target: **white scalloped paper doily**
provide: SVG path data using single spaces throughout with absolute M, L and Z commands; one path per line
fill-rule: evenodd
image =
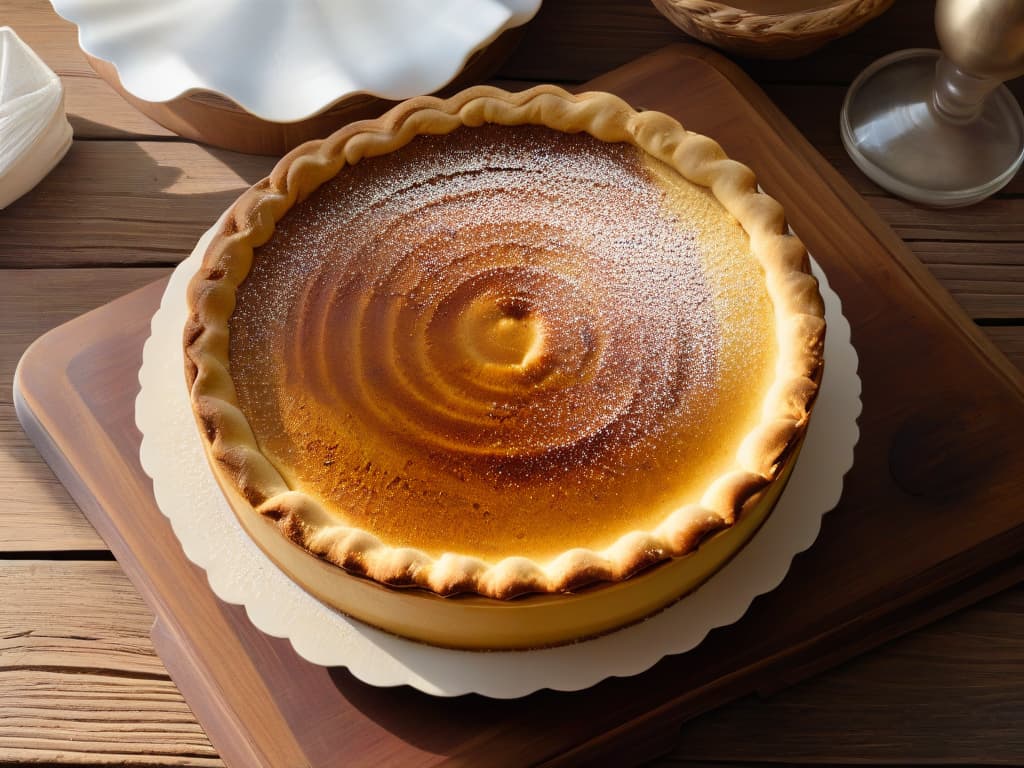
M 51 0 L 56 12 L 79 27 L 79 45 L 85 52 L 115 65 L 123 88 L 144 101 L 164 102 L 197 90 L 219 93 L 262 119 L 285 123 L 309 118 L 348 96 L 365 93 L 394 101 L 433 92 L 450 82 L 462 69 L 471 55 L 497 38 L 505 30 L 525 24 L 538 12 L 542 0 L 379 0 L 356 2 L 329 0 L 141 0 L 115 3 L 89 0 Z
M 151 325 L 152 335 L 145 344 L 135 418 L 142 433 L 141 464 L 153 480 L 155 500 L 169 520 L 189 559 L 206 570 L 211 589 L 226 602 L 244 605 L 253 624 L 271 636 L 288 638 L 299 655 L 321 666 L 344 666 L 358 679 L 375 686 L 409 685 L 433 696 L 454 696 L 472 692 L 495 698 L 517 698 L 544 688 L 569 691 L 587 688 L 610 676 L 632 676 L 647 670 L 664 657 L 696 648 L 710 630 L 737 622 L 756 596 L 772 590 L 784 579 L 794 555 L 808 548 L 817 537 L 822 516 L 837 504 L 859 434 L 857 421 L 861 408 L 857 358 L 839 299 L 816 263 L 812 264 L 825 300 L 828 328 L 824 379 L 800 459 L 776 508 L 756 536 L 733 560 L 693 594 L 643 622 L 585 642 L 542 650 L 482 653 L 437 648 L 399 638 L 353 620 L 320 603 L 275 566 L 242 529 L 212 476 L 195 426 L 183 377 L 182 331 L 186 318 L 185 290 L 212 235 L 213 228 L 202 237 L 192 255 L 175 270 Z

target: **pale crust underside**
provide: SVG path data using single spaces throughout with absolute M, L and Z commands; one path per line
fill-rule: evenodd
M 564 593 L 594 582 L 621 581 L 653 563 L 690 553 L 710 534 L 733 525 L 744 504 L 776 479 L 784 462 L 804 434 L 823 367 L 824 307 L 802 243 L 787 233 L 783 210 L 775 200 L 757 191 L 752 171 L 727 157 L 714 140 L 685 131 L 677 121 L 659 112 L 636 112 L 615 96 L 603 93 L 573 95 L 549 85 L 514 94 L 481 85 L 444 100 L 426 96 L 405 102 L 378 119 L 349 125 L 323 141 L 306 143 L 282 159 L 269 176 L 244 193 L 229 211 L 189 289 L 190 318 L 185 329 L 186 375 L 194 411 L 216 474 L 252 506 L 237 514 L 258 514 L 274 522 L 283 536 L 324 560 L 387 585 L 422 587 L 441 595 L 469 592 L 502 599 L 526 593 Z M 605 550 L 571 549 L 547 564 L 512 555 L 494 564 L 453 552 L 434 558 L 419 550 L 388 545 L 369 532 L 344 525 L 315 498 L 290 488 L 261 451 L 249 424 L 241 411 L 229 370 L 228 329 L 237 289 L 251 268 L 254 250 L 269 240 L 279 219 L 347 165 L 395 150 L 421 134 L 441 134 L 486 123 L 543 125 L 566 132 L 584 131 L 602 141 L 630 143 L 674 168 L 685 179 L 708 188 L 749 235 L 752 252 L 764 270 L 776 320 L 777 359 L 774 382 L 766 394 L 759 424 L 739 443 L 736 468 L 713 481 L 698 503 L 676 510 L 651 531 L 629 531 Z

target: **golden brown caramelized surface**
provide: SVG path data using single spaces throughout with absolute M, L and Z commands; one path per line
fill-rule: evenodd
M 437 137 L 418 137 L 401 149 L 345 169 L 282 219 L 240 287 L 230 325 L 230 368 L 238 399 L 262 449 L 291 487 L 317 497 L 342 520 L 397 546 L 416 547 L 435 557 L 449 550 L 493 560 L 515 554 L 542 561 L 573 547 L 604 548 L 628 530 L 653 528 L 674 508 L 698 500 L 710 481 L 734 465 L 738 442 L 757 422 L 776 356 L 775 324 L 761 269 L 750 253 L 747 235 L 711 195 L 632 146 L 535 127 L 484 126 Z

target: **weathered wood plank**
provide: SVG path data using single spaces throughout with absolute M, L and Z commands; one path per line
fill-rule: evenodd
M 946 240 L 979 242 L 988 241 L 1024 244 L 1024 197 L 998 197 L 989 199 L 970 207 L 944 210 L 927 209 L 905 201 L 890 197 L 866 196 L 868 202 L 901 238 L 908 241 L 919 240 Z
M 167 270 L 157 269 L 55 269 L 51 270 L 6 270 L 0 273 L 0 314 L 4 318 L 0 328 L 0 487 L 4 491 L 5 504 L 0 519 L 0 552 L 107 549 L 105 545 L 29 442 L 16 420 L 11 395 L 14 370 L 21 355 L 33 340 L 49 329 L 167 274 Z
M 46 764 L 220 766 L 221 762 L 152 648 L 149 636 L 152 615 L 115 562 L 0 561 L 0 671 L 0 764 L 20 761 Z
M 931 271 L 972 317 L 980 318 L 1019 319 L 1024 317 L 1024 266 L 990 265 L 939 264 L 930 266 Z
M 149 637 L 152 615 L 116 563 L 108 561 L 5 561 L 0 558 L 0 588 L 5 596 L 4 609 L 0 616 L 0 668 L 4 673 L 39 669 L 75 671 L 101 671 L 107 675 L 142 679 L 157 679 L 167 677 L 163 667 L 153 651 Z
M 1017 268 L 1024 267 L 1024 243 L 937 241 L 915 241 L 909 244 L 917 256 L 931 268 L 948 265 L 959 266 L 984 267 L 988 266 Z M 1015 281 L 1020 279 L 1019 274 L 1009 278 Z
M 234 153 L 182 142 L 75 142 L 65 159 L 37 187 L 8 208 L 0 219 L 0 266 L 85 266 L 176 263 L 189 254 L 201 234 L 214 223 L 221 212 L 246 188 L 267 174 L 274 165 L 275 159 Z
M 909 246 L 974 319 L 1024 319 L 1024 243 L 933 241 L 912 241 Z
M 106 545 L 97 534 L 14 421 L 13 409 L 5 404 L 0 407 L 0 419 L 4 423 L 0 430 L 0 487 L 4 488 L 5 500 L 4 509 L 0 519 L 0 552 L 39 552 L 106 549 Z
M 766 761 L 929 764 L 1024 765 L 1024 730 L 1020 726 L 1024 695 L 1024 587 L 1017 587 L 811 680 L 761 701 L 754 696 L 692 721 L 683 728 L 672 759 L 664 761 L 665 766 L 688 760 Z

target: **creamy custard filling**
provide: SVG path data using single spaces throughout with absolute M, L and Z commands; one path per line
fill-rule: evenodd
M 492 560 L 514 553 L 542 561 L 573 547 L 602 549 L 629 530 L 654 528 L 673 509 L 698 499 L 711 480 L 734 465 L 738 442 L 756 423 L 775 360 L 774 321 L 761 270 L 740 227 L 711 195 L 633 147 L 534 127 L 485 126 L 438 137 L 418 137 L 404 148 L 346 169 L 280 220 L 271 241 L 257 249 L 251 272 L 240 287 L 230 325 L 230 365 L 239 403 L 263 451 L 291 486 L 319 498 L 345 523 L 370 531 L 390 545 L 416 547 L 435 557 L 451 550 Z

